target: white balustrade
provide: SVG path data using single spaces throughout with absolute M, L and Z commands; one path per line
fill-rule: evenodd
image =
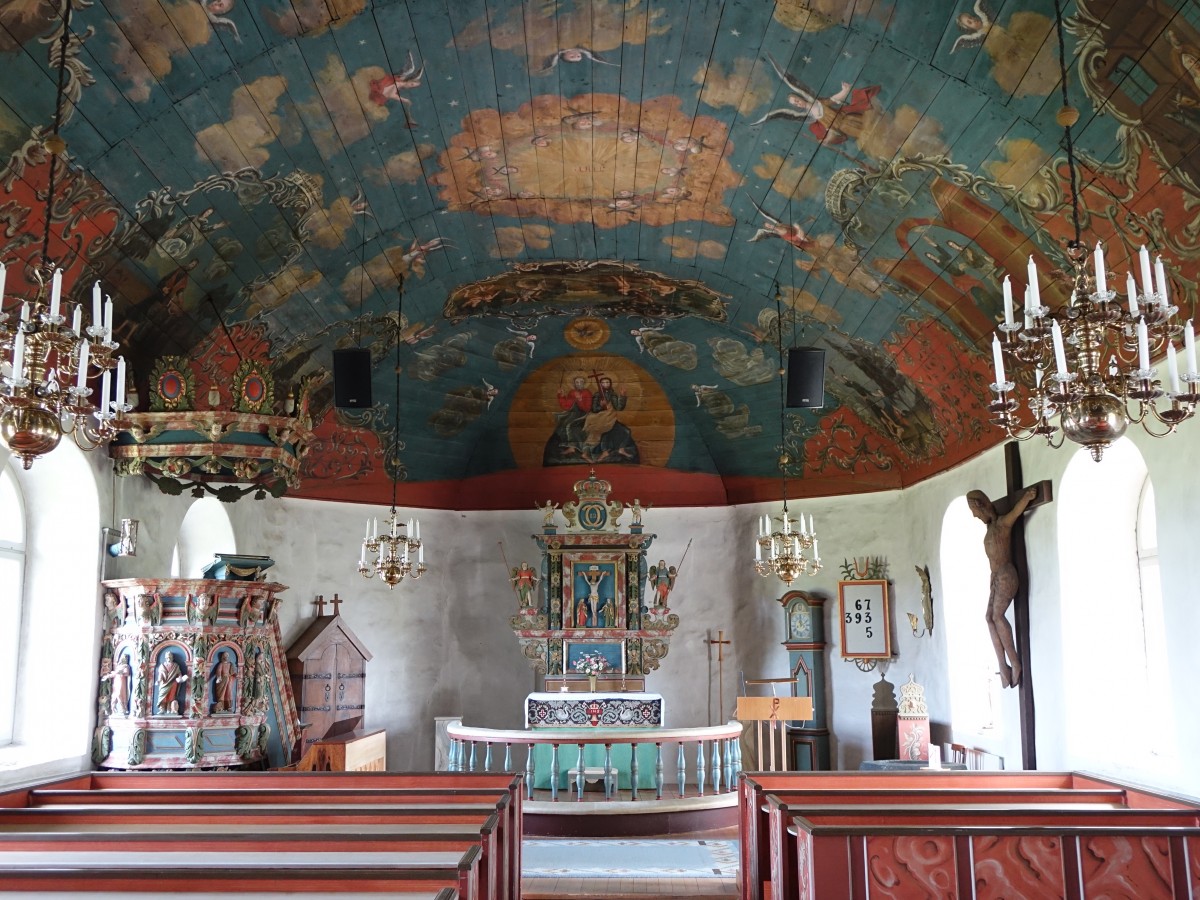
M 459 720 L 448 723 L 446 732 L 450 740 L 449 770 L 454 771 L 492 771 L 494 746 L 503 745 L 503 771 L 524 771 L 528 799 L 532 800 L 535 780 L 547 774 L 551 800 L 557 802 L 562 761 L 570 766 L 577 800 L 583 801 L 588 771 L 585 762 L 585 748 L 591 745 L 604 746 L 604 764 L 599 770 L 606 801 L 618 801 L 618 773 L 613 764 L 613 746 L 629 746 L 630 801 L 637 801 L 639 771 L 638 746 L 654 744 L 654 788 L 656 801 L 664 798 L 663 744 L 677 744 L 677 776 L 675 797 L 686 797 L 688 786 L 687 756 L 694 752 L 695 788 L 699 797 L 705 795 L 706 782 L 713 794 L 734 791 L 741 768 L 740 738 L 744 727 L 734 720 L 723 726 L 684 728 L 573 728 L 534 730 L 505 730 L 465 726 Z M 538 770 L 535 749 L 539 746 L 550 747 L 548 771 Z M 524 767 L 513 767 L 513 745 L 525 745 Z

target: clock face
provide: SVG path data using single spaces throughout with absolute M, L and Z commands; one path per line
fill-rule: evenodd
M 811 610 L 805 602 L 797 602 L 790 611 L 788 623 L 790 638 L 795 639 L 811 639 L 812 634 Z

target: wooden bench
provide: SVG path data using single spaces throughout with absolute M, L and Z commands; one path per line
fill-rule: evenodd
M 764 880 L 770 871 L 772 837 L 778 842 L 781 836 L 771 829 L 766 798 L 773 794 L 793 807 L 871 804 L 941 806 L 997 807 L 1002 811 L 1051 805 L 1088 806 L 1103 808 L 1137 807 L 1178 809 L 1183 807 L 1169 798 L 1092 777 L 1069 773 L 1005 772 L 959 772 L 928 770 L 921 772 L 768 773 L 745 773 L 739 785 L 739 818 L 742 896 L 748 900 L 762 900 Z
M 258 852 L 295 852 L 313 861 L 332 845 L 326 835 L 343 834 L 336 847 L 343 853 L 406 854 L 411 863 L 421 853 L 462 851 L 472 844 L 480 850 L 470 888 L 480 897 L 508 900 L 520 894 L 520 817 L 512 807 L 521 803 L 521 777 L 502 773 L 455 773 L 450 776 L 382 773 L 162 773 L 93 773 L 2 796 L 0 815 L 0 850 L 28 852 L 38 842 L 70 854 L 88 848 L 111 854 L 135 844 L 162 859 L 179 849 L 180 838 L 167 833 L 150 834 L 147 829 L 177 830 L 189 850 L 201 849 L 237 854 L 248 861 Z M 96 835 L 95 829 L 107 829 L 120 834 Z M 253 825 L 253 833 L 237 832 Z
M 194 788 L 204 792 L 225 788 L 275 790 L 279 789 L 366 790 L 372 793 L 401 790 L 454 792 L 474 789 L 482 792 L 505 791 L 510 797 L 506 817 L 502 817 L 498 839 L 503 849 L 504 867 L 508 872 L 506 897 L 517 897 L 520 890 L 521 849 L 523 836 L 523 775 L 511 772 L 247 772 L 214 772 L 144 773 L 92 772 L 57 780 L 38 789 L 75 789 L 98 790 L 111 789 Z M 465 800 L 464 794 L 451 793 L 459 800 Z
M 279 853 L 180 853 L 156 854 L 148 860 L 140 851 L 122 852 L 61 851 L 43 854 L 29 853 L 3 866 L 2 890 L 19 894 L 51 890 L 83 894 L 101 891 L 164 894 L 216 893 L 220 894 L 318 892 L 323 896 L 361 893 L 426 894 L 444 898 L 447 887 L 458 900 L 480 900 L 477 878 L 481 850 L 475 845 L 453 860 L 440 858 L 446 854 L 297 854 L 282 860 Z
M 1016 811 L 1008 810 L 910 806 L 902 809 L 879 807 L 808 809 L 799 816 L 771 795 L 772 816 L 785 822 L 782 845 L 772 850 L 772 895 L 777 897 L 810 898 L 885 896 L 936 896 L 940 898 L 1011 897 L 1080 899 L 1088 897 L 1186 898 L 1200 888 L 1200 810 L 1035 808 Z

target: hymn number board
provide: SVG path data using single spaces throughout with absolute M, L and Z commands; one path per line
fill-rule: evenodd
M 839 582 L 839 606 L 841 629 L 841 655 L 845 658 L 889 658 L 891 654 L 887 580 L 850 580 Z

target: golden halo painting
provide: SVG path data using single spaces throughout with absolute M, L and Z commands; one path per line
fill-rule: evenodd
M 611 333 L 609 326 L 604 320 L 593 316 L 584 316 L 571 320 L 564 326 L 563 335 L 568 344 L 579 350 L 587 351 L 599 349 L 608 341 Z
M 510 446 L 517 466 L 522 469 L 570 465 L 621 464 L 665 467 L 673 449 L 675 436 L 674 413 L 665 393 L 652 376 L 634 362 L 614 354 L 582 353 L 557 359 L 533 371 L 517 390 L 510 410 L 508 428 Z

